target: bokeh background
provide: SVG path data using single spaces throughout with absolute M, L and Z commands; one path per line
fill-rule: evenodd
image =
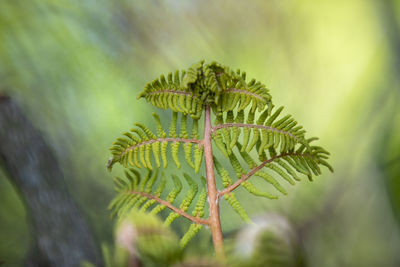
M 332 153 L 331 163 L 335 169 L 335 174 L 327 173 L 311 182 L 305 180 L 289 190 L 289 195 L 273 201 L 250 197 L 239 190 L 238 197 L 251 216 L 271 213 L 283 215 L 304 231 L 302 243 L 308 266 L 400 266 L 400 2 L 393 0 L 330 0 L 206 1 L 66 0 L 0 0 L 0 92 L 11 96 L 23 109 L 34 126 L 41 131 L 55 152 L 66 178 L 67 189 L 83 211 L 99 243 L 112 243 L 114 224 L 105 208 L 114 195 L 111 174 L 106 171 L 105 165 L 110 154 L 108 149 L 114 139 L 137 122 L 147 122 L 154 108 L 143 100 L 137 101 L 136 97 L 146 83 L 163 73 L 184 68 L 202 59 L 221 62 L 235 69 L 239 68 L 267 85 L 276 103 L 283 106 L 306 128 L 309 135 L 320 137 L 320 143 Z M 0 259 L 8 266 L 20 266 L 29 248 L 30 237 L 24 205 L 5 174 L 0 171 Z M 229 233 L 244 226 L 238 216 L 223 204 L 223 230 Z M 207 232 L 203 231 L 197 241 L 190 244 L 188 250 L 210 252 Z M 162 113 L 164 120 L 168 120 L 168 113 Z

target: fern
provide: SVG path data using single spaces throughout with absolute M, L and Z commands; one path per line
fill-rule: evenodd
M 109 171 L 111 170 L 114 164 L 118 162 L 122 164 L 125 168 L 130 167 L 142 168 L 143 167 L 153 171 L 153 163 L 157 168 L 161 168 L 160 152 L 164 168 L 168 167 L 168 157 L 167 149 L 169 143 L 171 149 L 170 153 L 177 168 L 181 168 L 181 163 L 179 159 L 179 146 L 184 143 L 184 150 L 186 163 L 198 172 L 202 159 L 202 155 L 203 151 L 201 142 L 198 138 L 198 120 L 193 120 L 192 138 L 188 139 L 187 126 L 188 115 L 181 114 L 182 124 L 180 138 L 177 132 L 177 127 L 178 113 L 174 111 L 170 126 L 168 138 L 161 124 L 159 116 L 154 113 L 153 116 L 157 125 L 157 135 L 144 125 L 139 123 L 134 124 L 136 127 L 127 132 L 123 133 L 123 137 L 118 138 L 110 149 L 113 155 L 108 164 Z M 192 158 L 192 151 L 194 151 L 194 162 Z M 154 161 L 150 158 L 153 153 Z M 193 144 L 196 144 L 193 149 Z
M 263 84 L 253 79 L 247 82 L 245 72 L 233 70 L 216 62 L 208 64 L 202 61 L 191 66 L 185 71 L 179 71 L 163 76 L 146 85 L 144 91 L 139 94 L 138 98 L 144 98 L 155 107 L 172 110 L 172 115 L 168 130 L 164 128 L 158 115 L 154 113 L 156 132 L 139 123 L 115 141 L 111 148 L 112 156 L 108 164 L 109 171 L 117 161 L 127 170 L 124 177 L 115 179 L 117 195 L 110 205 L 113 210 L 112 215 L 117 215 L 122 218 L 132 210 L 148 211 L 154 215 L 167 208 L 171 210 L 164 223 L 169 226 L 177 217 L 183 217 L 192 222 L 180 243 L 183 248 L 205 224 L 210 228 L 216 253 L 220 259 L 224 258 L 223 242 L 220 221 L 219 200 L 224 199 L 245 222 L 251 222 L 249 217 L 233 192 L 237 187 L 242 187 L 254 196 L 276 199 L 279 194 L 288 194 L 283 184 L 295 185 L 304 174 L 311 182 L 314 177 L 322 174 L 322 166 L 334 171 L 328 162 L 329 154 L 325 149 L 312 143 L 318 138 L 306 138 L 306 132 L 291 115 L 283 115 L 283 107 L 275 108 L 268 90 Z M 166 178 L 160 169 L 169 167 L 169 158 L 178 170 L 182 166 L 180 154 L 195 173 L 199 173 L 204 157 L 206 178 L 195 179 L 193 175 L 177 173 Z M 259 176 L 277 192 L 271 193 L 255 186 L 249 179 L 254 176 Z M 213 151 L 213 142 L 231 165 L 223 166 Z M 215 178 L 215 169 L 224 187 L 218 191 Z M 199 122 L 204 113 L 204 132 L 200 139 Z M 185 191 L 185 195 L 181 203 L 174 204 L 181 191 Z M 169 193 L 165 193 L 166 184 L 172 182 L 173 186 Z M 204 218 L 206 202 L 209 210 L 208 218 Z M 236 175 L 236 180 L 229 177 L 232 170 Z M 214 115 L 215 125 L 211 125 L 212 111 Z M 189 189 L 183 190 L 183 180 Z M 145 176 L 140 169 L 147 169 Z
M 164 175 L 159 175 L 157 170 L 153 172 L 149 170 L 144 177 L 134 169 L 125 172 L 125 176 L 121 177 L 116 177 L 114 181 L 118 195 L 110 204 L 108 208 L 113 210 L 112 216 L 118 214 L 119 217 L 123 218 L 133 210 L 138 210 L 142 212 L 148 211 L 153 214 L 157 214 L 167 207 L 172 210 L 164 222 L 166 226 L 170 225 L 173 221 L 181 216 L 193 221 L 194 226 L 190 227 L 184 236 L 181 242 L 183 248 L 188 242 L 201 228 L 205 221 L 203 218 L 205 214 L 204 210 L 206 202 L 206 189 L 204 183 L 202 191 L 197 201 L 193 210 L 193 216 L 186 213 L 190 206 L 194 203 L 194 199 L 198 191 L 198 185 L 190 176 L 185 173 L 184 177 L 190 188 L 181 202 L 179 208 L 171 206 L 181 192 L 182 186 L 181 179 L 173 174 L 172 177 L 175 186 L 163 199 L 162 195 L 165 193 L 166 181 Z M 154 185 L 158 182 L 158 186 Z
M 260 115 L 255 122 L 255 114 L 250 111 L 245 124 L 243 123 L 245 119 L 242 111 L 238 111 L 235 117 L 232 111 L 226 112 L 226 118 L 222 114 L 217 117 L 216 126 L 212 129 L 216 142 L 220 142 L 221 136 L 220 131 L 225 140 L 221 142 L 226 146 L 219 145 L 218 147 L 224 155 L 229 155 L 237 143 L 241 145 L 241 152 L 245 151 L 249 152 L 253 150 L 259 141 L 257 152 L 261 157 L 264 151 L 272 147 L 279 150 L 281 152 L 285 152 L 293 150 L 297 144 L 303 144 L 307 147 L 309 147 L 308 143 L 304 136 L 305 132 L 301 126 L 296 126 L 297 122 L 289 114 L 280 119 L 277 119 L 284 107 L 279 107 L 276 111 L 272 112 L 272 105 Z M 239 136 L 243 136 L 243 146 L 239 142 Z

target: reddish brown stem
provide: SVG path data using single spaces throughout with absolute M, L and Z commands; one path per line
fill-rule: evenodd
M 131 191 L 128 193 L 140 195 L 147 198 L 152 199 L 163 205 L 167 207 L 176 213 L 198 224 L 203 224 L 207 225 L 209 224 L 209 220 L 196 217 L 190 215 L 178 208 L 174 206 L 169 202 L 168 202 L 148 193 L 135 191 Z
M 204 137 L 203 143 L 204 147 L 205 163 L 206 167 L 206 176 L 208 195 L 209 209 L 210 213 L 209 218 L 209 223 L 211 230 L 213 243 L 217 258 L 223 261 L 225 260 L 225 255 L 223 239 L 220 218 L 218 191 L 216 186 L 214 170 L 213 156 L 211 140 L 211 117 L 210 106 L 206 106 L 205 112 L 205 116 Z

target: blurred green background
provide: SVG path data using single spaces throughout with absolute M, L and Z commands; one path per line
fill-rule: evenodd
M 147 122 L 154 108 L 143 100 L 137 102 L 136 97 L 146 83 L 161 74 L 177 69 L 184 69 L 201 59 L 218 61 L 235 69 L 240 68 L 267 85 L 276 104 L 282 105 L 306 128 L 309 135 L 320 137 L 320 143 L 332 153 L 331 163 L 335 169 L 334 175 L 326 172 L 313 182 L 303 181 L 289 190 L 289 195 L 274 201 L 250 197 L 239 190 L 238 197 L 252 216 L 272 212 L 286 216 L 305 233 L 302 241 L 308 266 L 400 266 L 400 7 L 400 1 L 347 0 L 329 1 L 294 0 L 246 1 L 182 1 L 30 0 L 0 0 L 0 92 L 10 95 L 24 110 L 36 128 L 40 129 L 55 151 L 67 180 L 68 190 L 84 212 L 99 242 L 112 242 L 113 224 L 106 207 L 113 196 L 112 175 L 107 172 L 105 165 L 110 154 L 108 149 L 114 139 L 137 122 Z M 29 247 L 29 233 L 22 202 L 4 174 L 0 172 L 0 259 L 6 262 L 6 266 L 20 266 Z M 224 231 L 228 233 L 243 226 L 238 216 L 222 203 Z M 207 251 L 208 241 L 190 243 L 189 250 L 202 246 L 201 250 Z M 205 230 L 200 238 L 208 238 Z M 161 112 L 166 120 L 168 113 Z

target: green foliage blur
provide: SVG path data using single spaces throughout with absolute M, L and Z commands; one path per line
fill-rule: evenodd
M 288 190 L 289 194 L 277 200 L 253 199 L 239 190 L 236 195 L 251 216 L 273 213 L 288 217 L 301 236 L 302 252 L 308 266 L 400 266 L 400 59 L 400 1 L 330 0 L 294 0 L 205 1 L 71 0 L 1 0 L 0 5 L 0 93 L 10 95 L 23 109 L 28 117 L 52 145 L 67 180 L 68 190 L 84 212 L 99 243 L 113 243 L 114 224 L 106 208 L 114 194 L 111 177 L 105 167 L 112 141 L 135 122 L 151 121 L 152 106 L 135 99 L 146 83 L 163 73 L 184 68 L 202 59 L 209 61 L 215 60 L 231 67 L 245 70 L 250 78 L 254 77 L 267 85 L 275 103 L 282 105 L 304 126 L 309 136 L 319 136 L 321 144 L 331 152 L 335 174 L 326 173 L 313 182 L 303 181 Z M 30 235 L 24 206 L 4 173 L 0 173 L 0 262 L 5 261 L 4 266 L 20 266 L 29 248 Z M 244 224 L 228 205 L 222 203 L 222 220 L 224 233 L 234 241 L 234 235 Z M 188 255 L 211 255 L 212 250 L 208 232 L 202 229 L 199 236 L 188 245 Z M 162 120 L 168 120 L 168 113 L 161 111 Z M 183 231 L 178 226 L 175 230 L 178 234 Z

